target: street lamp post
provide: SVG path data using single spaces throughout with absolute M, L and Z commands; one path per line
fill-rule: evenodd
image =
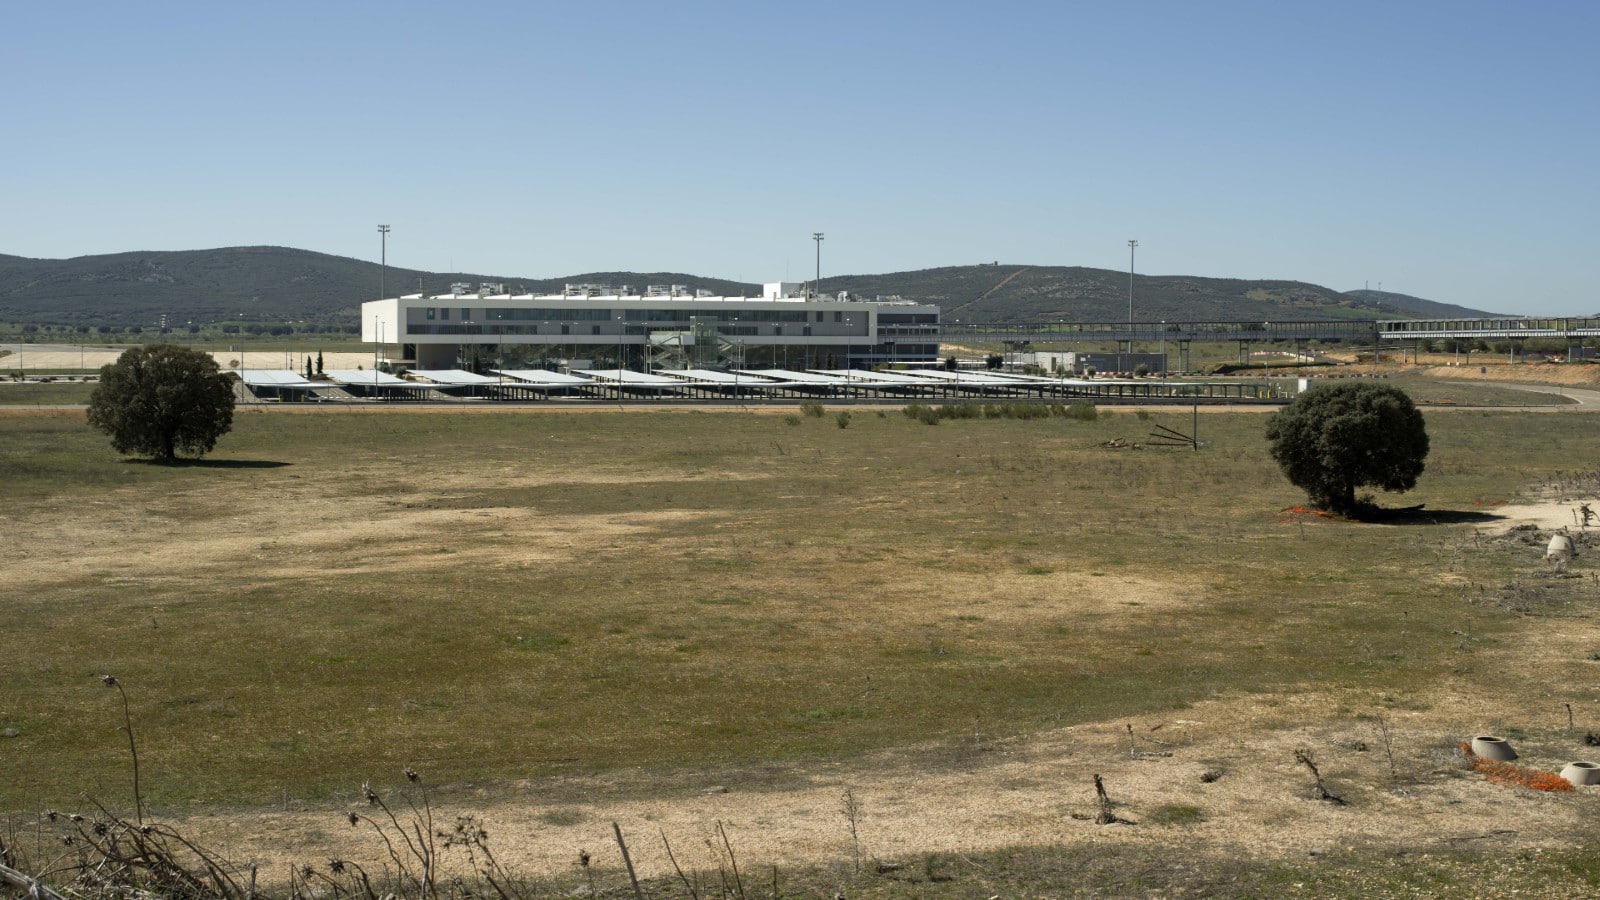
M 390 226 L 386 224 L 379 224 L 378 229 L 381 236 L 380 281 L 380 299 L 386 299 L 386 287 L 385 283 L 386 269 L 386 241 L 387 235 L 390 231 Z
M 816 273 L 813 285 L 813 293 L 814 297 L 820 297 L 820 248 L 825 235 L 821 232 L 817 232 L 813 234 L 813 239 L 816 243 Z

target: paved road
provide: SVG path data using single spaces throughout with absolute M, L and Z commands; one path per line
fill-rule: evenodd
M 1600 407 L 1600 390 L 1595 389 L 1512 382 L 1489 382 L 1491 386 L 1515 390 L 1520 390 L 1537 393 L 1554 394 L 1567 397 L 1575 401 L 1577 406 L 1588 407 Z

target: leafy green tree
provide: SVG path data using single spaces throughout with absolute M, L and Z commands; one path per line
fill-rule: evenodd
M 235 400 L 231 384 L 210 355 L 178 345 L 158 344 L 126 350 L 116 362 L 101 367 L 99 384 L 91 395 L 88 410 L 88 424 L 110 436 L 113 448 L 119 453 L 152 456 L 171 463 L 181 453 L 198 457 L 212 450 L 220 437 L 231 429 Z
M 1306 492 L 1314 506 L 1346 516 L 1360 511 L 1355 490 L 1368 484 L 1393 493 L 1412 489 L 1423 471 L 1429 445 L 1423 417 L 1407 394 L 1391 385 L 1365 381 L 1352 381 L 1314 386 L 1269 419 L 1266 430 L 1271 454 L 1291 482 Z

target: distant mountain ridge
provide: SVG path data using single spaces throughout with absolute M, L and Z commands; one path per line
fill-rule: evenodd
M 283 247 L 237 247 L 208 250 L 132 252 L 57 260 L 0 255 L 0 321 L 28 324 L 151 325 L 164 315 L 171 326 L 232 321 L 355 322 L 361 302 L 379 297 L 380 266 L 372 262 Z M 1128 313 L 1128 274 L 1082 267 L 993 264 L 883 274 L 823 276 L 822 291 L 868 298 L 891 295 L 940 304 L 947 319 L 1001 323 L 1064 321 L 1125 321 Z M 1135 319 L 1250 321 L 1404 317 L 1469 317 L 1489 314 L 1457 306 L 1376 291 L 1341 292 L 1305 282 L 1140 275 L 1133 277 Z M 517 292 L 553 293 L 569 283 L 627 285 L 678 284 L 719 295 L 759 295 L 760 285 L 678 273 L 596 272 L 551 279 L 469 273 L 436 273 L 390 266 L 382 274 L 387 294 L 448 292 L 452 283 L 500 283 Z

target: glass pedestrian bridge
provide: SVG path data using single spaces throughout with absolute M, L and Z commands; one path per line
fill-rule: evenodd
M 1193 341 L 1286 341 L 1307 340 L 1372 342 L 1376 336 L 1378 323 L 1372 320 L 1278 321 L 1248 322 L 1237 321 L 1084 323 L 1074 322 L 1010 324 L 968 323 L 946 319 L 938 325 L 940 338 L 996 341 L 1071 342 L 1109 341 L 1122 342 Z M 880 337 L 894 337 L 893 329 L 880 327 Z
M 937 325 L 940 339 L 1016 342 L 1096 342 L 1221 341 L 1256 342 L 1307 341 L 1370 343 L 1380 339 L 1386 342 L 1445 338 L 1496 339 L 1600 337 L 1600 317 L 1498 317 L 1492 318 L 1282 321 L 1244 322 L 1237 321 L 1081 323 L 1077 322 L 997 324 L 946 320 Z M 894 339 L 894 328 L 880 328 L 880 337 Z
M 1600 336 L 1600 317 L 1517 317 L 1507 318 L 1413 320 L 1394 320 L 1378 322 L 1381 339 L 1393 341 L 1417 339 L 1461 338 L 1507 339 L 1530 338 L 1567 338 Z

